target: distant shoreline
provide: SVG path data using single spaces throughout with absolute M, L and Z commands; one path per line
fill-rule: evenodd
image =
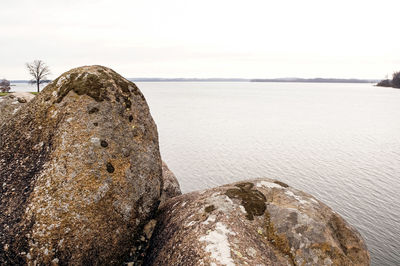
M 310 79 L 298 78 L 287 78 L 265 79 L 251 79 L 229 78 L 129 78 L 127 79 L 133 82 L 273 82 L 296 83 L 376 83 L 380 80 L 366 79 L 345 79 L 323 78 L 314 78 Z M 24 83 L 29 83 L 29 80 L 10 80 L 11 84 Z
M 377 80 L 373 80 L 353 79 L 338 79 L 318 78 L 309 79 L 297 78 L 290 78 L 286 79 L 253 79 L 249 81 L 254 82 L 282 82 L 303 83 L 377 83 Z

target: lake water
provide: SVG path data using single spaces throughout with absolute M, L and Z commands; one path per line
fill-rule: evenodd
M 268 177 L 280 180 L 315 196 L 335 210 L 360 231 L 366 241 L 371 254 L 372 265 L 400 265 L 400 90 L 376 87 L 369 84 L 275 83 L 262 83 L 154 82 L 136 83 L 145 96 L 158 127 L 162 157 L 179 179 L 183 192 L 203 189 L 250 178 Z M 18 91 L 28 88 L 20 85 L 13 88 Z

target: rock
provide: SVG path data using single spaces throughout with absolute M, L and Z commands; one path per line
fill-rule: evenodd
M 125 79 L 112 70 L 101 66 L 85 66 L 68 71 L 55 80 L 14 116 L 3 124 L 0 136 L 0 264 L 31 264 L 114 265 L 125 261 L 141 230 L 157 209 L 162 186 L 162 173 L 157 130 L 144 97 L 135 84 Z
M 123 264 L 141 265 L 143 262 L 144 256 L 148 248 L 151 237 L 157 221 L 154 219 L 152 219 L 144 226 L 140 236 L 131 250 L 131 255 L 128 261 Z M 160 203 L 160 207 L 168 200 L 174 197 L 178 196 L 182 194 L 180 188 L 179 182 L 173 173 L 168 167 L 166 163 L 163 160 L 162 163 L 163 187 L 161 194 Z
M 11 93 L 5 96 L 1 97 L 0 98 L 0 127 L 3 122 L 7 120 L 17 112 L 24 104 L 28 102 L 35 97 L 34 95 L 30 93 L 18 92 L 16 93 Z
M 168 168 L 167 164 L 163 161 L 162 163 L 163 183 L 163 187 L 160 201 L 160 206 L 164 204 L 165 201 L 176 196 L 178 196 L 182 194 L 179 183 L 176 177 L 172 171 Z
M 158 223 L 154 231 L 144 264 L 149 265 L 333 265 L 369 265 L 369 255 L 361 235 L 328 207 L 310 195 L 290 187 L 279 181 L 267 179 L 258 179 L 223 186 L 199 192 L 195 192 L 176 197 L 168 201 L 161 207 L 157 216 Z

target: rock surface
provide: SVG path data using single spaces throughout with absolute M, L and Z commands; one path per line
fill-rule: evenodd
M 135 245 L 131 250 L 131 255 L 128 260 L 123 264 L 134 265 L 142 265 L 144 257 L 148 248 L 151 237 L 155 227 L 157 221 L 154 219 L 152 219 L 144 226 L 140 236 L 136 241 Z M 166 163 L 162 161 L 163 188 L 161 193 L 160 202 L 160 207 L 167 201 L 172 198 L 178 196 L 182 194 L 180 188 L 179 182 L 174 174 L 168 167 Z
M 176 177 L 172 171 L 168 168 L 167 164 L 163 161 L 162 164 L 163 185 L 163 187 L 160 201 L 160 206 L 164 204 L 166 200 L 182 194 L 179 183 Z
M 110 69 L 99 66 L 87 66 L 70 70 L 55 80 L 14 116 L 3 124 L 0 135 L 0 264 L 39 264 L 108 265 L 119 264 L 126 260 L 132 247 L 142 228 L 157 209 L 162 186 L 162 173 L 157 130 L 143 95 L 135 85 Z
M 2 97 L 0 97 L 0 127 L 3 122 L 7 120 L 17 112 L 23 105 L 31 100 L 35 97 L 34 95 L 30 93 L 20 92 L 15 92 L 17 93 L 12 93 Z
M 268 179 L 258 179 L 223 186 L 200 192 L 195 192 L 176 197 L 170 200 L 161 208 L 157 217 L 158 222 L 153 234 L 148 252 L 144 264 L 149 265 L 369 265 L 369 254 L 360 235 L 339 216 L 328 207 L 310 195 L 292 188 L 281 182 Z

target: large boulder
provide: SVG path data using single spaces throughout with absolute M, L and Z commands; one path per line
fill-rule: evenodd
M 166 202 L 160 209 L 157 218 L 158 223 L 154 231 L 144 264 L 149 265 L 369 265 L 369 254 L 362 238 L 357 231 L 344 221 L 340 216 L 325 205 L 310 195 L 290 187 L 281 182 L 268 179 L 259 179 L 222 186 L 200 192 L 195 192 L 176 197 Z
M 172 172 L 164 161 L 162 163 L 163 187 L 161 196 L 160 201 L 160 206 L 164 204 L 168 199 L 178 196 L 182 194 L 180 187 L 180 185 L 176 177 L 173 172 Z
M 15 93 L 11 93 L 5 96 L 1 97 L 0 98 L 0 127 L 3 122 L 8 120 L 11 117 L 25 104 L 34 98 L 34 95 L 30 93 L 22 92 L 17 92 Z
M 131 255 L 128 261 L 124 263 L 128 265 L 141 265 L 149 245 L 151 237 L 157 222 L 155 219 L 151 219 L 143 228 L 142 233 L 136 242 L 131 251 Z M 159 207 L 163 206 L 164 203 L 170 199 L 177 196 L 182 195 L 179 183 L 176 177 L 163 160 L 162 162 L 162 166 L 163 186 L 160 199 L 160 203 Z
M 14 116 L 3 124 L 0 135 L 0 264 L 39 264 L 106 265 L 119 264 L 127 259 L 130 251 L 142 229 L 157 209 L 162 186 L 162 173 L 157 130 L 144 97 L 135 85 L 112 70 L 101 66 L 85 66 L 68 71 L 55 80 Z

